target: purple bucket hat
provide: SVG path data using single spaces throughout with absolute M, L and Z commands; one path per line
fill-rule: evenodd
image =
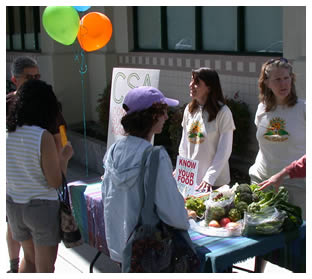
M 155 103 L 163 103 L 168 105 L 169 106 L 177 106 L 179 103 L 179 101 L 174 99 L 168 98 L 165 97 L 162 92 L 161 92 L 157 89 L 153 87 L 145 86 L 141 86 L 133 89 L 128 92 L 124 100 L 123 104 L 125 104 L 129 109 L 126 114 L 134 113 L 132 112 L 141 111 L 147 109 L 153 105 Z

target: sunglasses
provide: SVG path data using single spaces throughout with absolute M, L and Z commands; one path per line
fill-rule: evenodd
M 28 74 L 20 76 L 27 80 L 33 80 L 31 79 L 38 80 L 39 80 L 41 76 L 40 74 L 30 75 L 32 74 Z
M 277 61 L 282 62 L 288 63 L 288 60 L 286 58 L 280 57 L 281 58 L 277 58 L 271 59 L 269 60 L 266 65 L 269 65 Z

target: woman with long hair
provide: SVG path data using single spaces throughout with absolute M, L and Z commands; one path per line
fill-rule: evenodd
M 233 133 L 235 127 L 231 111 L 225 102 L 218 74 L 215 70 L 208 68 L 201 68 L 192 71 L 192 78 L 189 86 L 190 90 L 191 102 L 186 106 L 183 117 L 182 126 L 183 128 L 181 141 L 179 147 L 179 155 L 186 158 L 199 161 L 197 180 L 197 190 L 206 191 L 219 187 L 230 182 L 230 173 L 228 161 L 232 151 Z
M 251 179 L 251 183 L 260 183 L 266 180 L 299 158 L 306 154 L 306 101 L 297 97 L 295 86 L 295 75 L 291 64 L 284 58 L 278 58 L 269 60 L 263 64 L 259 78 L 259 103 L 255 117 L 255 123 L 257 127 L 256 137 L 259 145 L 259 150 L 255 162 L 248 171 Z M 289 201 L 302 208 L 303 217 L 305 220 L 305 207 L 306 203 L 305 178 L 297 178 L 284 180 L 283 184 L 287 189 L 289 193 Z

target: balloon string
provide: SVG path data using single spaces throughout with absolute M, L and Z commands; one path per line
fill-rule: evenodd
M 86 74 L 87 70 L 87 66 L 85 63 L 85 57 L 83 49 L 80 54 L 81 56 L 81 60 L 80 69 L 79 71 L 81 76 L 82 96 L 83 113 L 83 117 L 84 137 L 84 141 L 85 155 L 86 175 L 88 178 L 88 151 L 87 147 L 86 130 L 86 96 L 84 88 L 84 74 Z M 78 55 L 75 55 L 75 61 L 79 61 L 79 59 Z

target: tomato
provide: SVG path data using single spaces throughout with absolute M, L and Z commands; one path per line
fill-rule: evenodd
M 231 222 L 230 218 L 226 217 L 225 217 L 220 220 L 220 224 L 223 228 L 224 227 L 229 223 Z
M 208 226 L 212 227 L 216 227 L 217 228 L 221 227 L 218 221 L 214 220 L 212 220 L 210 221 Z

